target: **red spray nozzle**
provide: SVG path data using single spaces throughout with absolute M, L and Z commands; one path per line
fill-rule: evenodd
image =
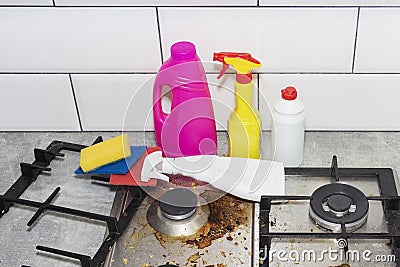
M 219 52 L 213 54 L 213 61 L 219 61 L 223 63 L 223 67 L 217 78 L 221 78 L 231 64 L 237 72 L 237 78 L 244 75 L 251 80 L 251 69 L 256 67 L 260 67 L 261 63 L 256 59 L 252 57 L 250 53 L 232 52 Z M 241 78 L 238 79 L 241 80 Z
M 213 60 L 215 61 L 219 61 L 225 64 L 226 64 L 225 59 L 226 58 L 241 58 L 253 63 L 257 64 L 261 64 L 258 60 L 252 57 L 250 53 L 234 52 L 215 52 L 213 55 Z

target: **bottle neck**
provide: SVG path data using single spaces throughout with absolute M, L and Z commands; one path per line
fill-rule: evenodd
M 247 111 L 251 109 L 252 109 L 253 103 L 253 94 L 254 82 L 250 80 L 250 83 L 244 84 L 240 83 L 236 81 L 235 84 L 236 104 L 236 112 Z
M 238 74 L 237 72 L 236 77 L 236 82 L 242 84 L 248 84 L 252 82 L 252 72 L 250 72 L 246 74 Z

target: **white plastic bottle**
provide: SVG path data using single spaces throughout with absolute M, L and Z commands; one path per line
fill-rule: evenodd
M 283 163 L 285 167 L 297 167 L 302 163 L 303 159 L 304 140 L 305 122 L 304 106 L 302 101 L 297 98 L 297 92 L 295 88 L 291 86 L 281 90 L 281 98 L 275 105 L 272 114 L 273 123 L 272 126 L 272 137 L 271 144 L 272 160 L 278 161 Z

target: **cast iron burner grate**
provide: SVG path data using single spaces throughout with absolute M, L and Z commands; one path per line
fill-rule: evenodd
M 366 196 L 358 189 L 356 187 L 341 183 L 330 183 L 320 187 L 313 192 L 310 199 L 310 203 L 309 214 L 316 224 L 326 229 L 338 232 L 340 232 L 343 224 L 348 232 L 357 230 L 366 222 L 369 208 L 369 203 Z
M 372 232 L 365 233 L 357 231 L 355 232 L 349 232 L 344 221 L 339 222 L 341 226 L 339 232 L 323 232 L 319 233 L 311 232 L 270 232 L 270 225 L 269 220 L 271 209 L 271 205 L 280 205 L 274 201 L 305 200 L 311 201 L 313 197 L 300 195 L 294 196 L 263 196 L 260 203 L 259 238 L 259 251 L 265 260 L 261 262 L 259 266 L 264 267 L 269 267 L 269 255 L 272 239 L 278 238 L 279 239 L 342 239 L 346 240 L 345 252 L 349 249 L 347 239 L 370 239 L 374 240 L 383 239 L 391 239 L 392 252 L 395 257 L 396 266 L 400 267 L 400 198 L 397 192 L 393 170 L 389 168 L 338 168 L 337 157 L 333 156 L 332 164 L 331 168 L 285 168 L 285 175 L 295 176 L 318 177 L 330 177 L 332 184 L 339 182 L 340 178 L 363 177 L 376 178 L 380 189 L 380 196 L 366 196 L 367 201 L 378 201 L 382 203 L 383 208 L 388 227 L 388 232 Z
M 35 161 L 31 164 L 25 163 L 20 163 L 21 175 L 17 180 L 7 191 L 4 195 L 0 195 L 0 218 L 9 211 L 13 204 L 17 204 L 37 208 L 36 212 L 26 225 L 30 226 L 47 210 L 104 222 L 107 224 L 108 233 L 102 244 L 93 257 L 54 248 L 38 245 L 36 249 L 42 251 L 78 260 L 80 261 L 82 267 L 94 267 L 101 266 L 106 259 L 111 248 L 126 228 L 146 195 L 143 190 L 138 187 L 125 188 L 131 200 L 119 218 L 58 206 L 50 204 L 60 191 L 60 187 L 57 187 L 44 203 L 19 198 L 24 192 L 37 178 L 43 172 L 50 172 L 51 168 L 48 167 L 53 159 L 65 156 L 60 152 L 63 150 L 78 152 L 87 146 L 59 141 L 53 141 L 45 150 L 39 149 L 34 150 Z M 103 142 L 102 137 L 98 137 L 93 144 Z

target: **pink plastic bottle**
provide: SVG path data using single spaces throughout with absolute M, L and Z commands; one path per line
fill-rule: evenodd
M 206 77 L 203 66 L 197 54 L 194 44 L 187 42 L 178 42 L 171 46 L 171 56 L 161 67 L 155 80 L 153 91 L 153 108 L 154 122 L 157 145 L 161 147 L 165 157 L 177 157 L 199 155 L 204 154 L 211 155 L 216 154 L 217 148 L 216 127 L 212 103 Z M 172 91 L 172 101 L 170 114 L 163 113 L 161 101 L 162 86 L 168 86 Z

